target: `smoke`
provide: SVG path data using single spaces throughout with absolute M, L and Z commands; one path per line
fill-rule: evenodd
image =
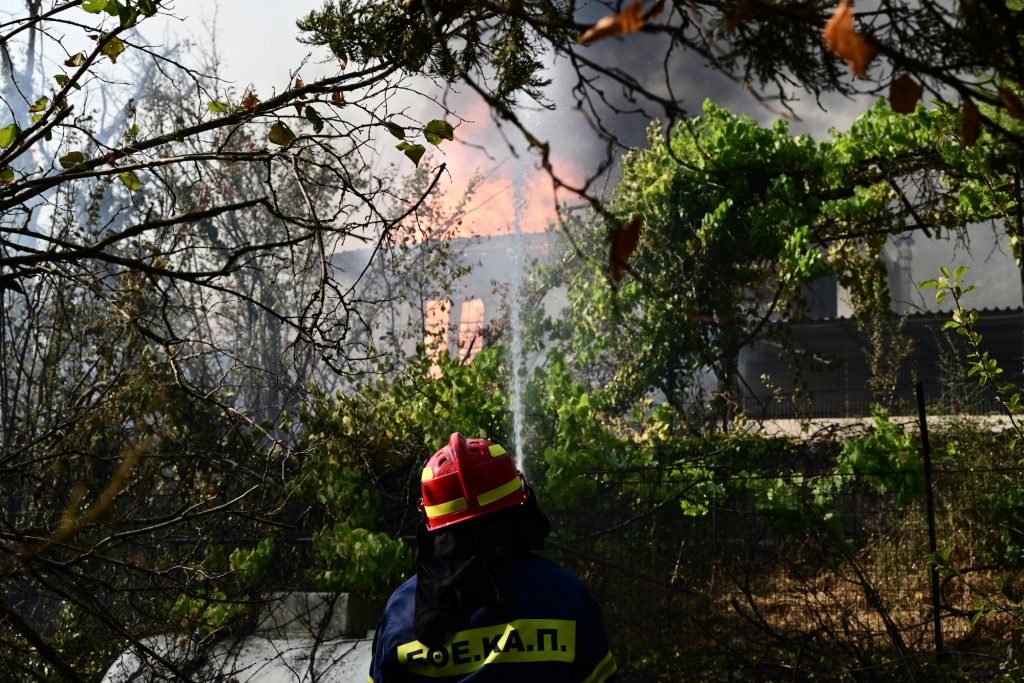
M 523 186 L 524 204 L 521 210 L 521 228 L 524 233 L 545 231 L 556 218 L 556 208 L 560 202 L 572 201 L 573 193 L 557 189 L 517 131 L 496 121 L 487 103 L 474 94 L 450 94 L 446 104 L 461 116 L 462 122 L 456 127 L 454 143 L 443 143 L 430 159 L 434 163 L 445 162 L 449 183 L 445 189 L 444 202 L 451 208 L 460 202 L 475 179 L 480 179 L 463 214 L 461 236 L 512 235 L 515 212 L 514 191 L 518 166 Z M 572 185 L 584 183 L 588 163 L 594 163 L 586 147 L 589 138 L 579 135 L 577 149 L 551 141 L 552 151 L 551 160 L 554 173 L 562 181 Z M 538 131 L 549 132 L 580 124 L 577 115 L 558 109 L 540 112 L 520 111 L 521 117 L 534 120 Z
M 602 97 L 584 96 L 579 86 L 579 75 L 565 58 L 551 61 L 545 75 L 552 82 L 545 92 L 549 109 L 531 101 L 522 102 L 517 112 L 535 138 L 549 146 L 552 169 L 559 181 L 578 188 L 589 179 L 588 193 L 607 198 L 618 175 L 618 160 L 628 148 L 647 146 L 647 129 L 655 119 L 667 126 L 666 112 L 657 104 L 634 97 L 606 79 L 594 82 Z M 442 150 L 452 184 L 446 189 L 453 202 L 463 195 L 473 176 L 484 176 L 465 216 L 465 235 L 491 235 L 510 234 L 513 178 L 518 156 L 532 154 L 518 130 L 496 118 L 485 102 L 471 92 L 457 92 L 454 87 L 448 90 L 444 103 L 465 120 L 456 130 L 457 143 Z M 628 75 L 642 86 L 681 105 L 689 116 L 699 115 L 706 99 L 737 113 L 749 115 L 763 125 L 775 123 L 783 109 L 775 101 L 759 101 L 753 92 L 708 66 L 702 56 L 683 50 L 670 51 L 664 38 L 635 33 L 579 48 L 588 58 Z M 797 118 L 790 123 L 791 132 L 825 138 L 830 127 L 844 128 L 871 104 L 867 98 L 853 99 L 837 96 L 815 100 L 812 95 L 792 93 L 790 104 Z M 525 178 L 527 203 L 523 223 L 524 232 L 543 231 L 554 218 L 557 205 L 578 202 L 579 197 L 567 189 L 556 190 L 548 173 L 535 162 Z

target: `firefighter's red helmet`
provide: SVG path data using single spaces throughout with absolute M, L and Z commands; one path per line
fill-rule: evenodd
M 426 517 L 428 530 L 436 530 L 525 502 L 527 498 L 524 479 L 516 467 L 511 457 L 501 445 L 485 439 L 467 439 L 459 433 L 453 433 L 447 445 L 436 452 L 427 462 L 422 472 L 421 480 L 422 498 L 421 505 Z

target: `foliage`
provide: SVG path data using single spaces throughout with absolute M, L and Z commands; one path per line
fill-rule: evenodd
M 316 412 L 306 415 L 307 425 L 314 427 L 306 434 L 305 439 L 337 439 L 348 448 L 359 447 L 369 460 L 396 452 L 386 446 L 390 443 L 414 442 L 443 445 L 452 432 L 489 435 L 499 440 L 507 440 L 507 395 L 504 388 L 508 372 L 502 347 L 496 345 L 483 349 L 470 364 L 444 352 L 433 357 L 422 343 L 403 369 L 391 376 L 371 375 L 358 385 L 337 392 L 332 400 L 313 405 Z M 325 405 L 332 411 L 329 415 L 322 413 Z
M 214 66 L 200 71 L 184 46 L 156 46 L 143 37 L 165 7 L 149 0 L 59 3 L 49 9 L 32 0 L 10 14 L 0 31 L 3 52 L 0 129 L 0 363 L 0 493 L 5 513 L 0 564 L 1 678 L 93 679 L 116 651 L 173 623 L 212 636 L 237 625 L 265 579 L 287 589 L 304 587 L 301 570 L 280 579 L 294 555 L 292 543 L 272 551 L 276 530 L 293 527 L 297 467 L 292 459 L 302 428 L 290 433 L 282 424 L 283 410 L 296 413 L 309 381 L 337 386 L 334 373 L 350 373 L 367 350 L 351 338 L 354 284 L 333 266 L 333 252 L 352 237 L 388 240 L 390 231 L 435 187 L 440 171 L 422 169 L 428 182 L 406 188 L 405 205 L 389 214 L 397 174 L 373 176 L 366 150 L 398 133 L 414 148 L 449 144 L 455 127 L 444 118 L 394 117 L 385 104 L 401 85 L 386 68 L 335 74 L 307 84 L 300 79 L 268 99 L 225 87 Z M 62 61 L 43 59 L 88 38 L 88 47 Z
M 352 528 L 342 521 L 333 526 L 316 533 L 313 538 L 313 547 L 316 554 L 318 569 L 311 570 L 312 578 L 319 589 L 354 592 L 367 597 L 384 597 L 395 586 L 397 578 L 405 578 L 411 563 L 411 552 L 404 543 L 383 533 L 375 533 L 363 528 Z
M 64 108 L 49 111 L 46 96 L 29 108 L 36 125 L 48 127 L 42 140 L 23 137 L 27 126 L 6 127 L 7 157 L 16 168 L 31 158 L 46 162 L 30 176 L 6 176 L 3 249 L 2 388 L 4 401 L 0 488 L 9 517 L 3 593 L 25 620 L 6 633 L 3 655 L 35 648 L 40 655 L 21 662 L 21 672 L 57 672 L 68 680 L 95 673 L 124 645 L 173 623 L 201 636 L 218 634 L 248 612 L 274 550 L 268 538 L 251 551 L 239 546 L 218 561 L 222 542 L 230 547 L 244 537 L 264 538 L 287 501 L 289 483 L 277 476 L 288 447 L 274 426 L 282 407 L 295 404 L 316 351 L 329 353 L 336 317 L 316 312 L 314 291 L 331 289 L 322 277 L 326 247 L 355 227 L 332 221 L 341 208 L 308 204 L 311 189 L 330 196 L 342 174 L 346 188 L 366 187 L 363 175 L 323 163 L 322 151 L 288 139 L 288 159 L 267 152 L 266 128 L 255 122 L 261 103 L 251 92 L 228 112 L 187 106 L 207 96 L 205 80 L 159 69 L 129 40 L 117 67 L 138 76 L 134 101 L 124 103 L 115 123 L 92 111 L 64 120 L 76 94 L 96 96 L 101 67 L 76 57 L 77 74 L 56 79 L 72 101 Z M 4 72 L 28 93 L 34 85 L 33 73 Z M 4 93 L 15 117 L 21 111 L 8 90 Z M 104 100 L 115 104 L 120 93 L 108 88 Z M 272 195 L 275 209 L 252 199 Z M 317 212 L 339 229 L 324 230 Z M 326 124 L 307 115 L 317 134 Z M 86 137 L 91 147 L 66 150 Z M 20 26 L 38 32 L 29 16 Z M 279 101 L 307 98 L 299 91 Z M 57 562 L 76 569 L 56 573 Z M 332 359 L 344 364 L 344 349 Z
M 626 466 L 626 441 L 612 429 L 603 415 L 599 396 L 595 396 L 588 388 L 575 380 L 565 358 L 556 351 L 548 355 L 546 366 L 536 373 L 533 383 L 539 396 L 538 412 L 542 417 L 537 429 L 537 443 L 542 450 L 547 480 L 546 490 L 558 503 L 580 502 L 590 498 L 596 492 L 597 480 L 587 474 L 605 469 Z
M 963 306 L 963 298 L 978 288 L 966 282 L 967 266 L 960 266 L 952 271 L 945 267 L 940 267 L 940 277 L 920 283 L 920 289 L 935 289 L 937 303 L 951 297 L 953 304 L 951 319 L 942 327 L 965 339 L 967 346 L 965 358 L 968 378 L 974 378 L 979 387 L 990 387 L 1009 424 L 1006 434 L 979 440 L 973 433 L 965 446 L 955 432 L 946 449 L 954 457 L 965 453 L 982 468 L 996 466 L 999 486 L 983 493 L 975 502 L 984 513 L 980 522 L 980 538 L 972 540 L 986 567 L 1005 574 L 996 576 L 993 582 L 998 593 L 981 590 L 974 619 L 1013 617 L 1019 630 L 1024 617 L 1021 589 L 1017 577 L 1024 551 L 1024 497 L 1018 471 L 1002 469 L 1006 453 L 1019 454 L 1022 431 L 1020 417 L 1022 392 L 1019 386 L 1003 377 L 1003 369 L 982 345 L 982 336 L 976 329 L 979 313 Z M 929 558 L 937 567 L 967 586 L 972 586 L 975 567 L 958 565 L 949 559 L 955 549 L 951 546 Z M 1007 652 L 1006 665 L 1017 666 L 1012 648 Z M 1009 436 L 1005 449 L 1000 440 Z
M 38 432 L 23 435 L 36 441 L 30 445 L 10 443 L 1 488 L 11 520 L 38 533 L 39 540 L 4 556 L 4 598 L 25 611 L 22 629 L 5 637 L 5 666 L 18 662 L 29 670 L 58 672 L 87 671 L 106 664 L 128 638 L 166 628 L 166 619 L 187 621 L 212 633 L 244 610 L 237 605 L 241 582 L 248 584 L 272 556 L 273 546 L 252 552 L 237 550 L 228 560 L 212 541 L 205 556 L 196 557 L 203 545 L 194 540 L 182 548 L 181 536 L 165 532 L 176 525 L 180 533 L 217 511 L 223 499 L 236 499 L 261 480 L 245 464 L 264 451 L 251 435 L 229 429 L 217 408 L 194 401 L 134 332 L 113 322 L 96 326 L 92 349 L 82 349 L 98 368 L 110 363 L 121 372 L 93 390 L 97 396 L 58 416 L 36 414 Z M 237 537 L 258 525 L 229 513 L 207 519 L 201 528 L 212 538 Z M 6 659 L 12 652 L 24 652 L 36 628 L 52 649 L 44 657 Z M 135 609 L 139 600 L 155 606 L 170 602 L 167 610 Z M 210 571 L 223 578 L 223 583 L 199 579 Z M 59 351 L 63 340 L 54 335 L 50 352 Z M 74 367 L 75 353 L 67 354 L 63 368 Z M 252 514 L 268 514 L 269 510 L 253 504 Z M 112 614 L 119 620 L 117 630 L 110 634 Z M 65 405 L 56 399 L 49 410 L 59 411 Z M 57 434 L 48 430 L 54 420 L 62 427 Z M 58 398 L 59 383 L 48 385 Z M 57 362 L 50 370 L 56 373 L 63 365 Z M 122 485 L 110 488 L 123 475 Z M 20 481 L 8 473 L 19 471 Z
M 649 132 L 649 148 L 633 150 L 623 158 L 622 178 L 608 207 L 618 222 L 639 218 L 644 230 L 627 267 L 631 276 L 618 287 L 603 274 L 607 246 L 599 223 L 579 224 L 578 255 L 549 275 L 552 282 L 569 288 L 569 310 L 558 329 L 584 382 L 600 391 L 623 412 L 645 395 L 657 395 L 688 419 L 681 426 L 700 431 L 728 417 L 749 379 L 739 375 L 739 351 L 764 338 L 786 343 L 784 323 L 800 319 L 805 310 L 804 286 L 830 273 L 850 292 L 859 321 L 879 338 L 878 349 L 888 348 L 892 317 L 882 252 L 887 239 L 908 230 L 930 230 L 929 234 L 949 234 L 973 222 L 999 217 L 993 203 L 1005 200 L 993 179 L 998 177 L 978 148 L 964 148 L 947 135 L 956 118 L 948 110 L 920 108 L 911 115 L 895 114 L 881 102 L 860 117 L 847 132 L 832 131 L 831 139 L 822 142 L 790 135 L 784 122 L 765 128 L 707 102 L 703 115 L 675 126 L 666 140 L 655 125 Z
M 982 347 L 982 337 L 975 328 L 978 318 L 978 312 L 963 306 L 962 298 L 975 290 L 977 286 L 965 284 L 964 279 L 969 270 L 966 266 L 960 266 L 951 272 L 947 267 L 940 267 L 940 278 L 923 281 L 918 287 L 922 289 L 936 289 L 936 300 L 939 304 L 947 298 L 953 298 L 952 318 L 943 325 L 943 330 L 950 330 L 966 339 L 968 346 L 967 356 L 967 377 L 975 377 L 980 387 L 991 386 L 994 391 L 996 400 L 1009 420 L 1011 427 L 1018 437 L 1010 445 L 1011 450 L 1017 450 L 1017 444 L 1024 432 L 1019 417 L 1022 407 L 1022 393 L 1020 388 L 1001 377 L 1003 370 L 989 352 Z
M 1024 488 L 1019 483 L 1015 485 L 1008 481 L 1001 490 L 986 493 L 980 502 L 987 513 L 987 524 L 992 533 L 980 540 L 979 548 L 985 561 L 1001 568 L 1018 569 L 1024 568 Z
M 822 530 L 835 542 L 845 542 L 842 516 L 836 505 L 838 496 L 853 483 L 861 482 L 882 495 L 892 496 L 896 506 L 903 508 L 924 496 L 924 472 L 917 446 L 912 436 L 900 430 L 883 411 L 875 411 L 875 429 L 871 434 L 845 442 L 832 470 L 817 477 L 792 474 L 771 478 L 752 477 L 751 488 L 756 496 L 758 513 L 776 530 L 797 537 L 814 530 Z
M 235 575 L 239 583 L 243 585 L 253 585 L 267 571 L 275 551 L 275 544 L 273 538 L 269 537 L 261 541 L 251 549 L 236 548 L 228 558 L 228 567 Z
M 875 411 L 875 431 L 870 435 L 845 443 L 837 461 L 835 474 L 841 477 L 856 477 L 880 494 L 893 496 L 897 506 L 904 507 L 924 496 L 924 480 L 923 465 L 916 440 L 911 434 L 900 429 L 884 412 Z
M 167 619 L 186 633 L 206 637 L 228 626 L 250 611 L 256 605 L 243 591 L 256 587 L 270 565 L 275 553 L 275 543 L 272 536 L 262 540 L 250 549 L 236 548 L 225 558 L 223 546 L 214 541 L 209 544 L 202 565 L 205 574 L 216 579 L 208 582 L 217 587 L 203 591 L 191 590 L 178 596 L 169 610 Z M 231 591 L 230 596 L 225 588 Z
M 414 2 L 384 3 L 365 0 L 335 0 L 297 22 L 304 34 L 303 41 L 328 47 L 334 55 L 345 63 L 351 61 L 361 65 L 381 64 L 412 74 L 423 75 L 441 82 L 451 82 L 470 75 L 487 84 L 488 90 L 499 103 L 509 105 L 520 92 L 536 98 L 548 81 L 542 77 L 544 48 L 535 29 L 503 8 L 478 5 L 462 5 L 444 0 L 435 4 Z M 573 39 L 568 26 L 550 33 L 566 43 Z M 548 15 L 555 16 L 565 11 L 550 4 Z
M 532 431 L 534 448 L 542 450 L 545 480 L 543 495 L 559 508 L 570 509 L 591 499 L 601 491 L 603 496 L 611 495 L 603 486 L 630 472 L 656 472 L 659 485 L 645 487 L 642 494 L 629 488 L 618 493 L 617 504 L 624 510 L 657 502 L 673 502 L 684 515 L 700 517 L 715 503 L 720 502 L 728 493 L 721 480 L 721 473 L 739 469 L 781 467 L 793 457 L 795 445 L 790 439 L 718 432 L 694 436 L 678 428 L 683 419 L 671 405 L 649 401 L 638 402 L 630 416 L 622 416 L 613 404 L 601 402 L 607 396 L 579 382 L 565 357 L 556 350 L 548 354 L 546 365 L 536 373 L 530 393 L 530 405 L 537 409 Z
M 507 432 L 506 397 L 502 387 L 508 376 L 501 347 L 490 347 L 477 354 L 472 364 L 464 364 L 444 353 L 432 359 L 422 344 L 403 370 L 388 376 L 375 374 L 333 396 L 317 394 L 292 428 L 299 431 L 299 497 L 316 502 L 316 514 L 312 517 L 314 564 L 308 571 L 313 582 L 322 589 L 355 591 L 378 596 L 387 592 L 410 568 L 411 551 L 399 536 L 414 534 L 421 521 L 416 509 L 419 475 L 425 457 L 444 444 L 452 431 L 504 441 Z

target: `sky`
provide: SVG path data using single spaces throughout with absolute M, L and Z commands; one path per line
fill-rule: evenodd
M 253 83 L 259 91 L 269 93 L 290 83 L 290 76 L 307 56 L 321 61 L 326 55 L 315 55 L 309 46 L 300 44 L 296 39 L 298 32 L 295 24 L 298 19 L 323 5 L 322 0 L 291 0 L 287 2 L 264 0 L 168 0 L 161 4 L 161 10 L 172 17 L 146 22 L 147 34 L 150 38 L 191 39 L 202 45 L 214 44 L 222 57 L 225 76 L 241 88 Z M 311 81 L 318 70 L 325 72 L 335 66 L 311 63 L 306 79 Z

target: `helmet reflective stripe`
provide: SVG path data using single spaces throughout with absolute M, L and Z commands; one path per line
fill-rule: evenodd
M 422 508 L 426 517 L 427 528 L 433 531 L 524 503 L 527 499 L 525 481 L 508 452 L 500 445 L 485 439 L 467 439 L 459 433 L 452 433 L 448 443 L 430 457 L 421 473 Z
M 458 498 L 451 501 L 431 506 L 425 506 L 424 511 L 428 517 L 435 517 L 456 512 L 462 511 L 468 508 L 468 501 L 464 498 Z
M 519 476 L 499 487 L 483 493 L 478 496 L 478 504 L 482 507 L 501 499 L 508 495 L 521 489 L 522 485 Z

